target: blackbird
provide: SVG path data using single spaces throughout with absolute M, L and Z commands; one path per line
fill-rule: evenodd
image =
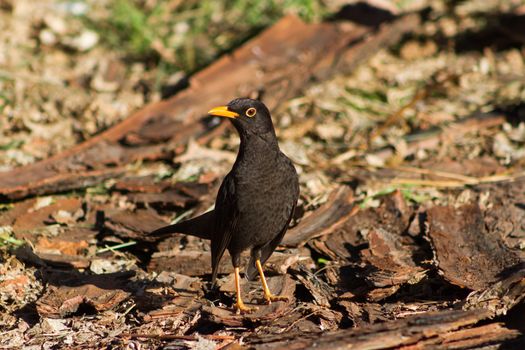
M 251 257 L 246 270 L 247 279 L 253 279 L 259 272 L 266 301 L 288 300 L 283 296 L 273 295 L 268 288 L 262 267 L 281 241 L 290 223 L 299 195 L 298 175 L 291 161 L 279 148 L 274 128 L 268 108 L 261 101 L 245 98 L 231 100 L 228 105 L 211 109 L 207 114 L 229 118 L 240 136 L 240 146 L 236 160 L 231 170 L 223 180 L 216 198 L 215 209 L 190 220 L 161 228 L 150 234 L 160 236 L 175 233 L 185 233 L 211 240 L 212 286 L 215 284 L 219 263 L 226 249 L 230 252 L 235 274 L 236 296 L 236 310 L 241 313 L 250 312 L 256 309 L 248 307 L 243 303 L 240 288 L 240 256 L 243 251 L 250 249 Z

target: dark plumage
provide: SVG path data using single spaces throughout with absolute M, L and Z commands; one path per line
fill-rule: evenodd
M 288 227 L 299 196 L 298 176 L 292 162 L 280 151 L 269 111 L 261 101 L 243 98 L 233 100 L 226 106 L 212 109 L 209 114 L 231 118 L 232 122 L 239 134 L 241 142 L 234 166 L 224 179 L 217 196 L 214 210 L 192 219 L 154 231 L 151 235 L 165 235 L 175 232 L 191 234 L 206 239 L 211 239 L 212 261 L 212 283 L 215 283 L 219 263 L 226 249 L 230 252 L 235 272 L 237 291 L 237 310 L 242 311 L 251 311 L 243 303 L 240 295 L 239 278 L 240 256 L 242 252 L 249 249 L 251 253 L 251 258 L 246 270 L 247 277 L 252 280 L 259 271 L 267 301 L 282 300 L 283 297 L 273 296 L 268 289 L 261 267 L 273 252 L 282 239 Z

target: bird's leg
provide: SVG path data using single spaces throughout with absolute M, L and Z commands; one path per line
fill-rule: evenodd
M 234 269 L 235 273 L 235 277 L 236 297 L 236 305 L 237 313 L 240 314 L 253 312 L 258 309 L 255 307 L 250 307 L 246 306 L 242 300 L 241 293 L 240 280 L 240 276 L 239 267 L 235 267 Z
M 269 305 L 272 301 L 288 301 L 289 299 L 288 297 L 279 295 L 273 295 L 270 291 L 267 284 L 263 270 L 261 263 L 259 259 L 257 259 L 256 262 L 256 266 L 260 275 L 264 293 L 264 297 L 267 301 Z

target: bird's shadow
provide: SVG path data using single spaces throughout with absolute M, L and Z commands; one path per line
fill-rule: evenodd
M 33 326 L 39 322 L 41 316 L 38 311 L 37 306 L 50 288 L 54 287 L 58 288 L 56 300 L 61 301 L 66 301 L 78 296 L 86 297 L 74 311 L 67 313 L 64 317 L 95 315 L 99 312 L 89 300 L 90 295 L 82 294 L 86 291 L 85 287 L 94 286 L 96 290 L 113 291 L 120 291 L 128 295 L 126 299 L 116 305 L 114 309 L 118 311 L 125 311 L 118 309 L 130 307 L 125 300 L 132 301 L 134 305 L 133 312 L 143 314 L 160 309 L 169 304 L 173 300 L 173 296 L 160 295 L 149 291 L 151 289 L 156 289 L 168 287 L 176 293 L 191 297 L 200 298 L 204 294 L 215 297 L 219 296 L 216 291 L 210 290 L 203 283 L 201 288 L 192 289 L 174 288 L 171 283 L 144 278 L 136 278 L 136 272 L 127 270 L 103 274 L 95 274 L 79 270 L 73 267 L 55 268 L 45 266 L 35 271 L 35 278 L 45 286 L 41 294 L 32 302 L 26 304 L 14 312 L 15 316 L 25 321 L 28 325 Z M 72 289 L 82 287 L 77 291 L 71 292 Z M 60 287 L 70 287 L 61 290 Z

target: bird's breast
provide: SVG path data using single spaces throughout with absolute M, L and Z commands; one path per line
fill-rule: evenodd
M 278 150 L 277 152 L 268 152 L 258 157 L 245 158 L 236 163 L 232 172 L 235 185 L 235 204 L 239 214 L 239 219 L 236 231 L 233 235 L 230 247 L 233 251 L 240 251 L 253 247 L 265 245 L 280 233 L 287 224 L 298 196 L 298 183 L 297 174 L 291 162 Z
M 284 159 L 278 154 L 267 154 L 256 157 L 252 159 L 248 159 L 240 163 L 236 170 L 236 181 L 239 186 L 239 190 L 244 189 L 244 191 L 248 191 L 267 192 L 280 189 L 292 180 L 295 180 L 297 176 L 294 168 Z
M 245 215 L 253 215 L 258 217 L 256 221 L 263 220 L 269 221 L 276 220 L 286 220 L 289 208 L 295 204 L 298 185 L 297 182 L 297 175 L 294 168 L 289 162 L 277 157 L 273 161 L 259 162 L 255 165 L 249 165 L 239 168 L 239 172 L 236 177 L 237 180 L 238 206 Z

